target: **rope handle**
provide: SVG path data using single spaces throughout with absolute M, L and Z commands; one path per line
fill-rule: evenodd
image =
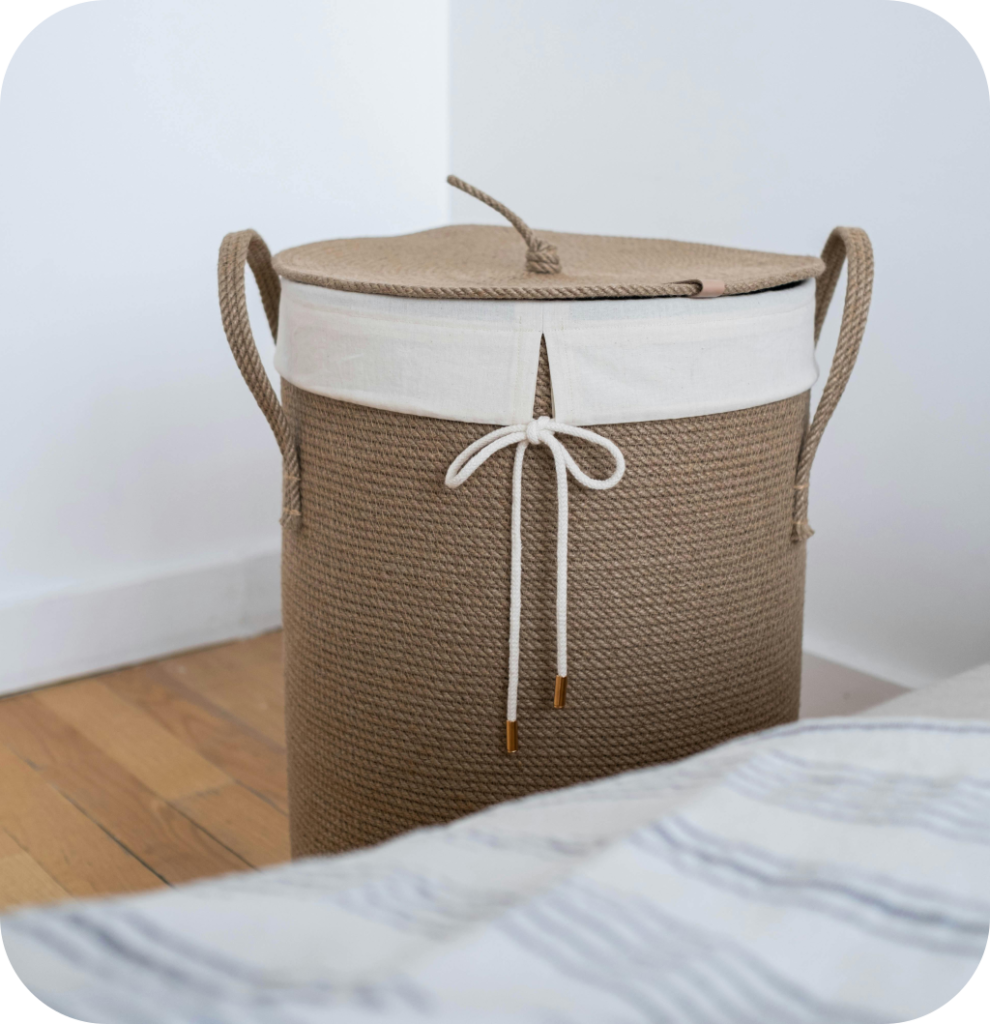
M 844 263 L 848 261 L 847 287 L 839 336 L 829 375 L 813 418 L 805 433 L 799 454 L 794 489 L 793 542 L 808 540 L 814 533 L 808 522 L 809 481 L 812 464 L 822 435 L 843 393 L 854 367 L 865 330 L 872 292 L 874 265 L 872 247 L 867 233 L 859 228 L 836 227 L 831 234 L 822 252 L 825 270 L 817 283 L 814 336 L 816 346 Z
M 281 290 L 279 279 L 273 268 L 271 254 L 265 242 L 257 232 L 250 229 L 226 235 L 221 244 L 218 262 L 219 301 L 224 330 L 235 360 L 247 385 L 272 428 L 283 457 L 283 513 L 280 521 L 283 527 L 296 529 L 301 521 L 300 473 L 297 446 L 289 422 L 264 369 L 250 326 L 245 292 L 245 264 L 249 265 L 256 280 L 273 338 L 277 337 L 278 316 Z
M 519 233 L 527 244 L 526 269 L 530 272 L 548 274 L 556 274 L 561 272 L 561 265 L 557 249 L 554 245 L 543 240 L 516 214 L 503 204 L 486 193 L 453 175 L 448 175 L 447 183 L 484 203 L 505 217 Z

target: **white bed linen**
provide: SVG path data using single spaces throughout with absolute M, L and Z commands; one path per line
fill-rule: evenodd
M 541 337 L 545 337 L 553 386 L 554 418 L 570 425 L 585 426 L 688 417 L 758 406 L 808 391 L 817 378 L 813 334 L 815 283 L 812 279 L 781 290 L 703 300 L 680 298 L 529 302 L 410 299 L 339 291 L 283 280 L 275 366 L 282 377 L 301 389 L 354 403 L 404 413 L 499 426 L 529 421 L 532 413 Z
M 691 759 L 498 806 L 445 827 L 418 831 L 364 852 L 307 861 L 140 897 L 81 903 L 11 915 L 2 922 L 3 941 L 19 975 L 43 1000 L 68 1015 L 105 1024 L 310 1024 L 341 1021 L 742 1022 L 890 1022 L 912 1019 L 945 1003 L 969 979 L 986 945 L 990 908 L 990 721 L 876 717 L 810 720 L 737 740 Z M 975 715 L 987 711 L 990 665 L 964 683 Z

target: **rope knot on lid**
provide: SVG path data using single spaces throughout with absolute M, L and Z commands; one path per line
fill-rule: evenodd
M 526 262 L 527 271 L 545 274 L 555 274 L 560 272 L 561 266 L 557 249 L 554 245 L 536 237 L 527 251 Z
M 561 264 L 556 246 L 542 239 L 516 214 L 503 204 L 486 193 L 453 175 L 449 175 L 446 182 L 491 207 L 507 219 L 523 238 L 527 245 L 526 262 L 526 270 L 531 273 L 556 274 L 561 272 Z

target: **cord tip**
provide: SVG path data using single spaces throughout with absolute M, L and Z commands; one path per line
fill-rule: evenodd
M 554 697 L 554 708 L 564 708 L 566 700 L 567 676 L 556 675 L 556 679 Z
M 509 754 L 517 752 L 517 722 L 507 720 L 506 725 L 506 749 Z

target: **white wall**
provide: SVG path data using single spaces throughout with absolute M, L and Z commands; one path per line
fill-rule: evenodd
M 623 0 L 451 0 L 451 159 L 454 172 L 500 198 L 535 226 L 574 231 L 670 237 L 788 252 L 817 253 L 835 224 L 861 225 L 871 233 L 877 256 L 875 300 L 859 366 L 819 451 L 812 477 L 806 644 L 816 654 L 908 686 L 990 659 L 990 314 L 986 285 L 990 275 L 990 106 L 986 80 L 974 53 L 954 29 L 926 10 L 889 0 L 838 0 L 817 4 L 778 0 Z M 458 192 L 450 197 L 455 222 L 495 222 L 498 215 Z M 833 316 L 822 342 L 822 364 L 830 359 L 839 321 Z
M 0 293 L 4 355 L 0 412 L 0 692 L 277 625 L 280 464 L 275 442 L 233 365 L 218 318 L 215 263 L 219 242 L 225 232 L 253 226 L 277 249 L 322 237 L 413 231 L 445 221 L 447 206 L 447 9 L 444 0 L 335 2 L 292 0 L 158 0 L 151 4 L 103 0 L 68 9 L 39 26 L 15 54 L 0 95 Z M 258 331 L 269 359 L 271 339 Z

